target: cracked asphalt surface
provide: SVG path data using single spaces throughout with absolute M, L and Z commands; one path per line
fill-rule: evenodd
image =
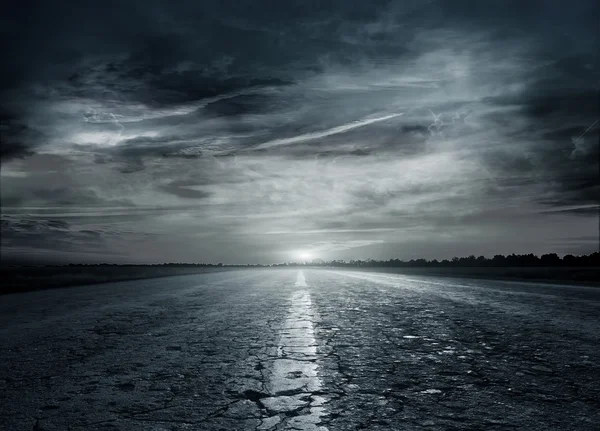
M 312 269 L 254 269 L 136 281 L 9 295 L 0 298 L 0 428 L 8 430 L 405 430 L 473 430 L 516 429 L 597 430 L 600 419 L 600 289 L 583 287 Z

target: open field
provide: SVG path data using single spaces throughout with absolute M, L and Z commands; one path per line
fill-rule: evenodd
M 0 287 L 0 293 L 12 293 L 46 289 L 59 287 L 78 286 L 111 282 L 142 279 L 146 279 L 170 276 L 234 270 L 236 268 L 210 267 L 177 267 L 155 266 L 49 266 L 47 267 L 6 267 L 0 268 L 0 280 L 2 280 L 2 287 Z

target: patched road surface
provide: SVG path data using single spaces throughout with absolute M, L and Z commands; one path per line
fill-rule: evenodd
M 164 278 L 0 296 L 0 430 L 330 430 L 597 430 L 600 423 L 600 289 L 595 288 L 314 269 L 257 269 Z

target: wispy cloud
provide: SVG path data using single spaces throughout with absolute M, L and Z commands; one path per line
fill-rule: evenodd
M 325 130 L 317 132 L 308 133 L 288 138 L 277 139 L 260 144 L 253 148 L 257 149 L 265 149 L 308 141 L 315 140 L 350 131 L 351 130 L 377 123 L 401 116 L 404 113 L 397 113 L 374 118 L 359 120 L 355 121 Z

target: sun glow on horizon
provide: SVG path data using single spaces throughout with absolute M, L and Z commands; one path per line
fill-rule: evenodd
M 305 251 L 299 251 L 295 253 L 295 254 L 299 260 L 304 261 L 309 261 L 313 259 L 314 259 L 314 254 L 309 251 L 303 250 Z

